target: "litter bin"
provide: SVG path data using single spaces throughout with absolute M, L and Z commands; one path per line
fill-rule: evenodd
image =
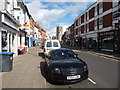
M 0 52 L 0 72 L 8 72 L 12 70 L 13 62 L 13 54 L 15 53 L 11 52 Z

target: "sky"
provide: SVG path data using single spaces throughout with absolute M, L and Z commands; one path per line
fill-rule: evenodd
M 55 35 L 56 33 L 56 26 L 61 25 L 67 25 L 69 26 L 74 23 L 75 18 L 77 17 L 83 12 L 92 4 L 97 0 L 58 0 L 60 1 L 56 0 L 23 0 L 23 2 L 27 5 L 29 12 L 32 16 L 33 18 L 40 26 L 42 28 L 50 35 Z

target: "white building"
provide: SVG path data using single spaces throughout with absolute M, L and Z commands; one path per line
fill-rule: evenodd
M 5 52 L 3 51 L 10 52 L 14 52 L 14 56 L 17 56 L 18 54 L 18 47 L 21 46 L 25 46 L 29 44 L 29 41 L 30 31 L 31 33 L 30 28 L 29 13 L 27 9 L 27 8 L 22 1 L 23 0 L 0 0 L 0 52 Z M 29 30 L 29 31 L 26 30 L 30 29 Z M 26 42 L 27 40 L 28 42 L 28 43 Z M 27 39 L 28 37 L 28 41 Z
M 18 42 L 18 37 L 17 39 L 19 32 L 19 27 L 21 26 L 20 23 L 15 20 L 9 13 L 9 11 L 8 13 L 5 9 L 4 11 L 0 12 L 1 16 L 1 25 L 2 23 L 0 30 L 1 39 L 0 37 L 1 41 L 0 39 L 1 43 L 0 42 L 1 46 L 0 44 L 1 51 L 0 52 L 6 51 L 7 52 L 14 52 L 14 56 L 17 56 L 18 54 L 17 49 L 18 45 L 15 43 Z

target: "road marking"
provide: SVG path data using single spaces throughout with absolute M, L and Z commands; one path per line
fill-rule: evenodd
M 94 84 L 95 84 L 97 83 L 90 78 L 87 79 Z
M 78 52 L 83 52 L 84 53 L 93 55 L 97 56 L 108 59 L 110 60 L 119 62 L 120 60 L 116 60 L 119 58 L 114 58 L 110 57 L 112 58 L 98 54 L 90 52 L 80 51 Z

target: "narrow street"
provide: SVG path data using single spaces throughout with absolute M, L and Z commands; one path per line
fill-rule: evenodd
M 13 63 L 13 70 L 10 72 L 2 72 L 2 88 L 117 88 L 118 86 L 118 62 L 116 61 L 112 61 L 112 60 L 97 56 L 89 54 L 79 50 L 75 50 L 76 53 L 78 53 L 79 57 L 85 61 L 88 65 L 89 69 L 89 77 L 88 79 L 81 82 L 75 83 L 76 84 L 62 85 L 56 85 L 50 84 L 50 83 L 46 81 L 45 77 L 44 66 L 44 60 L 42 57 L 42 49 L 41 49 L 38 47 L 31 47 L 33 48 L 29 48 L 29 52 L 19 56 L 15 57 Z

